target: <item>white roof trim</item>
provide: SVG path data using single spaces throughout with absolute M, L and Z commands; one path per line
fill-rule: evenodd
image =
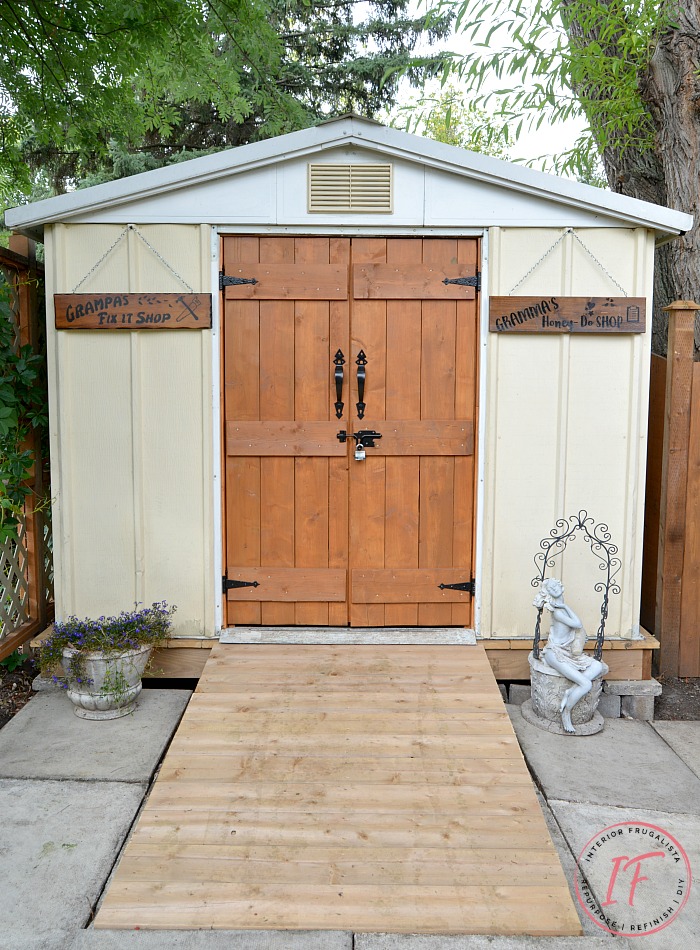
M 195 185 L 341 146 L 352 145 L 372 149 L 387 156 L 420 163 L 452 174 L 604 215 L 626 225 L 652 227 L 664 236 L 682 233 L 692 228 L 692 215 L 586 185 L 387 127 L 356 117 L 346 117 L 308 129 L 240 147 L 11 209 L 5 213 L 6 226 L 16 230 L 36 231 L 46 224 L 65 222 L 88 211 L 106 208 Z

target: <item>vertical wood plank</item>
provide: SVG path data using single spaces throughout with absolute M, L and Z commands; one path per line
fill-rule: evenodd
M 259 304 L 255 301 L 240 301 L 232 300 L 225 303 L 225 409 L 227 418 L 245 421 L 260 419 L 259 383 L 260 369 L 260 345 Z M 244 566 L 260 566 L 260 463 L 258 459 L 241 459 L 227 458 L 226 498 L 228 563 Z M 237 237 L 224 242 L 224 267 L 239 263 L 253 263 L 259 260 L 259 242 L 257 238 Z M 227 621 L 234 624 L 261 623 L 260 604 L 228 602 Z
M 421 302 L 417 300 L 388 300 L 387 304 L 386 385 L 386 419 L 391 420 L 420 419 L 421 365 Z M 386 457 L 386 516 L 385 567 L 418 568 L 419 486 L 419 461 L 417 457 L 398 458 Z M 422 263 L 422 240 L 413 238 L 387 240 L 387 263 L 407 265 Z M 385 608 L 385 622 L 387 626 L 417 625 L 418 621 L 418 604 L 387 604 Z
M 454 458 L 454 477 L 453 550 L 452 565 L 465 568 L 465 581 L 471 578 L 473 560 L 472 556 L 474 524 L 474 455 L 466 457 L 462 456 Z M 472 622 L 472 603 L 466 604 L 453 604 L 451 608 L 452 624 L 457 625 L 470 626 Z
M 455 419 L 457 301 L 422 301 L 422 318 L 421 419 Z M 451 566 L 453 551 L 454 485 L 454 459 L 423 457 L 420 466 L 420 501 L 419 564 L 426 567 Z M 423 263 L 456 263 L 458 258 L 458 245 L 456 240 L 425 239 L 423 243 Z M 419 609 L 419 623 L 423 625 L 449 625 L 452 621 L 452 604 L 420 604 Z
M 295 352 L 294 341 L 294 301 L 260 301 L 260 419 L 267 421 L 290 421 L 294 419 Z M 261 458 L 261 566 L 294 567 L 294 458 Z M 294 262 L 294 238 L 260 237 L 260 263 Z M 281 625 L 294 624 L 295 612 L 294 603 L 262 602 L 261 607 L 262 624 Z
M 686 532 L 682 580 L 682 593 L 680 619 L 679 677 L 700 677 L 700 363 L 693 363 L 688 463 L 688 475 L 686 497 Z
M 479 295 L 473 300 L 456 301 L 456 357 L 455 380 L 455 419 L 476 419 L 477 373 L 478 367 L 477 356 Z M 458 262 L 473 269 L 479 268 L 479 242 L 474 239 L 464 239 L 458 242 Z
M 363 462 L 349 461 L 352 468 L 350 483 L 350 510 L 352 514 L 350 525 L 350 541 L 352 556 L 351 567 L 384 568 L 385 528 L 385 459 L 370 456 Z M 384 626 L 384 605 L 356 604 L 351 603 L 351 622 L 353 626 Z
M 385 566 L 396 568 L 415 568 L 419 566 L 418 553 L 420 461 L 418 457 L 386 457 L 386 507 Z M 387 626 L 412 626 L 418 624 L 418 604 L 386 604 L 385 609 L 385 622 Z
M 661 641 L 660 658 L 661 673 L 679 676 L 680 614 L 685 533 L 685 510 L 689 440 L 695 315 L 700 306 L 690 301 L 679 301 L 663 309 L 669 313 L 668 352 L 666 395 L 666 419 L 664 442 L 657 590 L 657 613 L 656 634 Z
M 372 458 L 370 449 L 364 462 L 356 462 L 350 452 L 350 567 L 384 567 L 385 514 L 385 484 L 386 464 L 383 458 Z M 364 349 L 367 357 L 365 395 L 366 409 L 365 418 L 378 421 L 385 419 L 386 379 L 386 302 L 382 300 L 358 300 L 352 299 L 351 341 L 352 376 L 350 417 L 355 430 L 363 428 L 364 423 L 357 418 L 356 404 L 358 400 L 356 359 L 359 350 Z M 352 246 L 352 263 L 386 263 L 387 240 L 375 238 L 354 238 Z M 368 604 L 355 605 L 351 601 L 350 613 L 351 623 L 356 626 L 383 626 L 385 622 L 384 605 Z
M 329 567 L 348 569 L 349 520 L 348 456 L 329 459 Z M 350 299 L 343 301 L 330 301 L 330 338 L 329 353 L 332 358 L 337 350 L 341 349 L 346 360 L 344 368 L 345 373 L 342 400 L 345 404 L 342 416 L 338 421 L 338 429 L 346 428 L 350 410 L 349 395 L 352 362 L 350 352 Z M 350 261 L 350 239 L 335 237 L 330 239 L 329 254 L 330 263 L 337 264 L 344 263 L 348 268 L 348 280 Z M 329 625 L 348 625 L 348 605 L 347 600 L 343 603 L 329 603 Z M 335 400 L 334 366 L 329 365 L 332 401 Z M 329 401 L 329 418 L 337 419 L 333 405 Z M 350 452 L 351 443 L 346 445 Z
M 478 414 L 477 400 L 478 386 L 478 329 L 479 295 L 473 300 L 456 301 L 455 413 L 455 418 L 472 420 L 476 433 Z M 476 454 L 471 456 L 455 458 L 453 566 L 465 566 L 465 575 L 473 576 L 474 503 Z M 472 270 L 479 269 L 480 244 L 476 239 L 459 239 L 457 252 L 459 263 Z M 468 604 L 452 604 L 452 624 L 457 625 L 472 626 L 472 602 Z
M 647 630 L 656 634 L 656 601 L 662 480 L 665 409 L 666 375 L 667 360 L 653 353 L 651 358 L 648 427 L 644 529 L 640 623 Z M 696 391 L 693 383 L 693 400 L 700 397 L 700 388 Z
M 263 500 L 261 514 L 261 565 L 273 567 L 295 567 L 295 519 L 294 510 L 295 488 L 295 458 L 261 458 L 261 496 Z M 261 623 L 268 625 L 293 625 L 295 618 L 294 603 L 262 602 Z
M 423 457 L 420 461 L 420 510 L 419 567 L 452 567 L 454 510 L 454 457 Z M 419 624 L 424 625 L 449 625 L 452 620 L 452 604 L 419 604 Z
M 421 419 L 455 419 L 455 363 L 456 341 L 456 301 L 424 301 L 422 308 L 422 359 L 421 382 Z
M 295 470 L 295 567 L 328 567 L 328 514 L 329 496 L 328 458 L 298 458 L 294 460 Z M 297 602 L 295 614 L 296 623 L 303 625 L 327 625 L 329 615 L 327 603 Z
M 228 457 L 227 462 L 227 529 L 228 563 L 244 566 L 260 566 L 260 460 L 255 458 L 240 458 Z M 259 624 L 261 620 L 260 605 L 256 603 L 228 602 L 228 622 L 235 624 Z
M 326 420 L 330 418 L 330 404 L 336 400 L 331 398 L 330 307 L 328 301 L 296 301 L 295 306 L 295 420 Z M 329 567 L 328 511 L 329 471 L 328 458 L 295 459 L 296 484 L 295 489 L 296 528 L 295 561 L 297 567 Z M 295 238 L 295 262 L 300 263 L 329 263 L 330 253 L 329 238 Z M 296 604 L 295 615 L 297 624 L 319 625 L 328 624 L 328 604 L 300 602 Z

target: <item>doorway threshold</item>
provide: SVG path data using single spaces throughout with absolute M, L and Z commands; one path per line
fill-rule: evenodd
M 239 626 L 221 630 L 220 643 L 235 644 L 363 645 L 476 645 L 475 631 L 465 628 L 441 627 L 354 628 L 342 627 L 284 627 Z

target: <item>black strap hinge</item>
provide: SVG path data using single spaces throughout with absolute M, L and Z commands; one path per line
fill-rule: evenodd
M 442 281 L 444 285 L 455 284 L 461 286 L 469 286 L 474 287 L 477 291 L 481 291 L 481 272 L 477 271 L 476 275 L 469 277 L 461 277 L 452 279 L 446 278 Z
M 466 592 L 473 596 L 475 595 L 475 579 L 471 579 L 470 581 L 453 584 L 440 584 L 439 588 L 443 590 L 448 589 Z
M 251 582 L 239 580 L 229 580 L 226 576 L 222 576 L 222 589 L 225 594 L 228 590 L 249 587 L 257 588 L 260 582 L 254 581 Z
M 232 276 L 226 276 L 223 270 L 219 274 L 219 290 L 222 291 L 227 286 L 235 286 L 249 284 L 257 284 L 258 280 L 254 278 L 244 278 Z

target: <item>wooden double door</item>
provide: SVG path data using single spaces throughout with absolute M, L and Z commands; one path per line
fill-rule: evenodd
M 413 238 L 275 237 L 224 237 L 223 260 L 225 276 L 243 282 L 224 287 L 224 338 L 225 548 L 227 625 L 470 626 L 471 598 L 469 591 L 449 586 L 469 583 L 472 573 L 477 313 L 476 290 L 463 281 L 477 272 L 479 246 L 477 239 Z

